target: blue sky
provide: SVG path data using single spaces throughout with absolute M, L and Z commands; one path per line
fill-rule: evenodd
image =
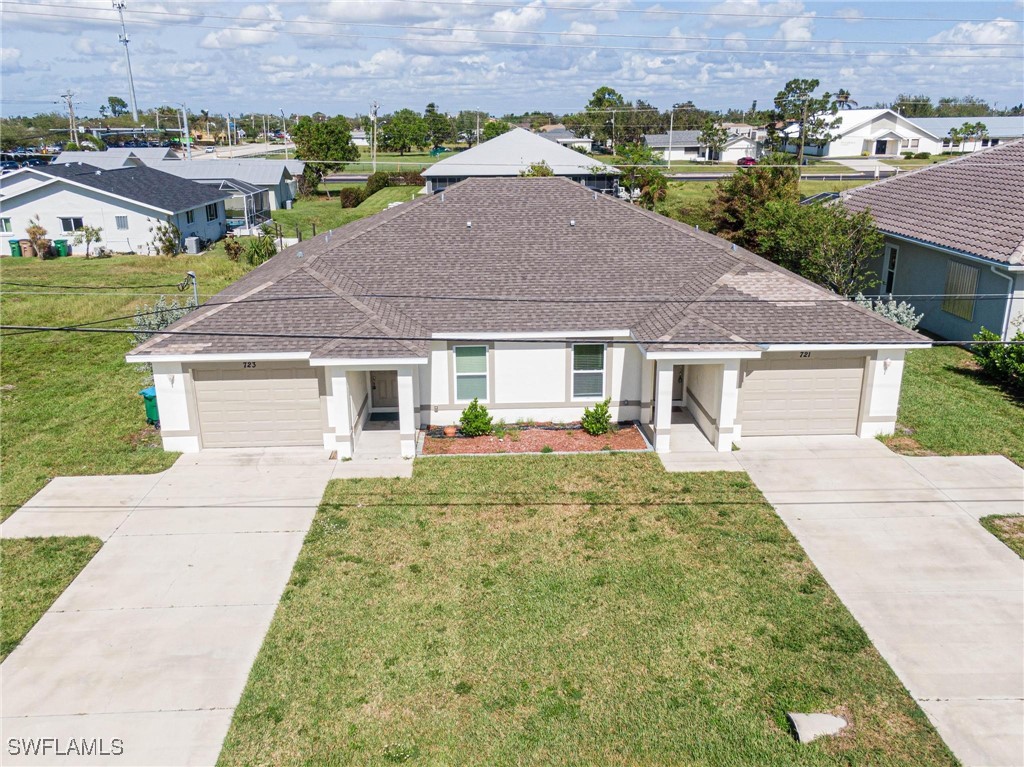
M 562 112 L 580 109 L 597 86 L 610 85 L 630 99 L 642 98 L 662 108 L 687 99 L 707 108 L 748 107 L 755 98 L 764 107 L 790 77 L 817 77 L 827 89 L 847 88 L 863 106 L 907 92 L 939 96 L 972 94 L 1003 106 L 1024 101 L 1022 23 L 1024 0 L 997 2 L 809 2 L 798 0 L 726 0 L 710 3 L 644 2 L 624 0 L 320 0 L 163 2 L 128 0 L 126 14 L 139 107 L 186 102 L 191 110 L 364 114 L 374 98 L 385 112 L 437 102 L 444 111 L 479 108 L 500 114 L 534 108 Z M 2 7 L 2 112 L 6 115 L 55 110 L 59 92 L 72 89 L 80 113 L 93 116 L 109 94 L 127 98 L 123 47 L 117 42 L 120 28 L 109 0 L 5 0 Z

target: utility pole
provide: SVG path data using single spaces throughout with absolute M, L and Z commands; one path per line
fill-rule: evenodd
M 131 65 L 129 51 L 129 39 L 126 31 L 123 13 L 125 8 L 125 4 L 124 0 L 112 0 L 113 8 L 118 11 L 121 25 L 121 33 L 118 40 L 124 45 L 129 88 L 130 104 L 133 122 L 138 122 L 138 112 Z
M 184 127 L 184 131 L 186 139 L 186 150 L 187 160 L 192 160 L 192 155 L 191 138 L 187 114 L 187 108 L 183 102 L 181 105 L 181 113 L 183 117 Z
M 372 172 L 376 174 L 377 135 L 377 122 L 378 116 L 379 104 L 376 100 L 371 103 L 371 153 Z
M 287 121 L 283 109 L 281 109 L 280 112 L 282 117 L 282 121 L 284 138 L 284 146 L 285 156 L 286 162 L 289 158 L 288 153 L 288 138 Z
M 479 145 L 480 141 L 480 115 L 478 111 L 476 115 L 475 145 Z
M 670 112 L 670 123 L 668 135 L 668 151 L 667 155 L 668 169 L 671 170 L 672 156 L 672 149 L 674 118 L 674 105 Z
M 77 129 L 73 103 L 74 92 L 69 90 L 59 96 L 66 102 L 69 115 L 69 143 L 77 143 Z
M 232 144 L 231 129 L 232 121 L 232 117 L 229 112 L 227 115 L 226 134 L 227 132 L 227 144 L 230 150 Z

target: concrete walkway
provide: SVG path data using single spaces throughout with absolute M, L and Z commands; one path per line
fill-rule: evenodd
M 897 171 L 895 167 L 876 159 L 867 158 L 861 159 L 850 159 L 828 158 L 832 161 L 845 166 L 859 173 L 869 173 L 874 174 L 876 178 L 885 175 L 890 175 Z
M 53 481 L 0 527 L 2 537 L 92 534 L 104 539 L 104 546 L 1 666 L 3 765 L 34 764 L 214 765 L 240 696 L 324 490 L 337 464 L 320 449 L 210 450 L 181 458 L 165 473 L 143 476 L 62 478 Z M 116 757 L 13 757 L 8 750 L 10 739 L 57 738 L 65 750 L 72 739 L 121 739 L 124 753 Z
M 977 518 L 992 513 L 1024 513 L 1024 471 L 1003 457 L 901 457 L 876 441 L 845 437 L 795 438 L 744 438 L 742 449 L 733 454 L 768 499 L 965 767 L 1019 767 L 1024 764 L 1024 561 L 979 525 Z

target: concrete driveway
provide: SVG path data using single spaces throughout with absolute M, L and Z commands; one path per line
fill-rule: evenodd
M 144 476 L 63 478 L 55 480 L 0 527 L 3 537 L 91 533 L 104 539 L 104 546 L 1 666 L 3 765 L 50 764 L 214 765 L 232 716 L 320 499 L 336 465 L 322 449 L 251 450 L 213 450 L 180 458 L 166 473 Z M 121 740 L 121 756 L 17 757 L 10 753 L 10 739 L 55 738 L 65 752 L 72 740 L 102 740 L 109 753 L 114 739 Z
M 1024 561 L 979 525 L 977 518 L 994 513 L 1024 513 L 1024 471 L 1003 457 L 901 457 L 877 441 L 852 438 L 744 438 L 741 451 L 732 453 L 766 496 L 965 767 L 1019 767 L 1024 764 Z

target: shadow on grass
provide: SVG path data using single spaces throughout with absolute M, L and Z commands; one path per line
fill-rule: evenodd
M 947 364 L 943 366 L 944 370 L 967 379 L 985 388 L 999 393 L 1012 404 L 1024 409 L 1024 393 L 1007 382 L 1002 382 L 991 377 L 971 359 L 967 365 L 959 365 Z

